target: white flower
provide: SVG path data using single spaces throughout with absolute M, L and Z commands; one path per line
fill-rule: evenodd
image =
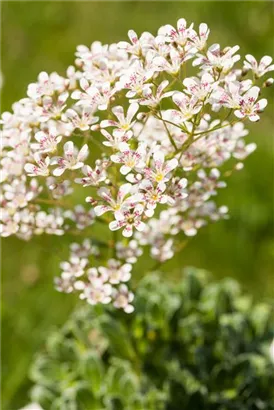
M 112 109 L 113 114 L 117 117 L 118 121 L 108 120 L 103 120 L 100 125 L 102 128 L 111 127 L 115 127 L 115 129 L 121 131 L 125 132 L 132 128 L 133 124 L 134 126 L 135 121 L 131 121 L 137 112 L 140 106 L 136 103 L 134 103 L 129 106 L 126 116 L 125 117 L 124 108 L 121 106 L 117 106 Z
M 125 210 L 134 207 L 138 201 L 138 198 L 135 196 L 127 196 L 131 193 L 132 186 L 129 182 L 120 186 L 117 194 L 117 198 L 115 201 L 112 197 L 111 191 L 104 187 L 100 188 L 97 192 L 98 195 L 103 198 L 104 201 L 108 203 L 108 205 L 99 205 L 94 208 L 95 214 L 98 216 L 100 216 L 106 212 L 110 211 L 114 212 L 116 218 L 117 213 L 124 209 Z
M 107 278 L 99 274 L 96 268 L 92 268 L 87 271 L 89 282 L 87 283 L 80 281 L 76 282 L 75 285 L 76 289 L 81 290 L 80 299 L 86 299 L 89 304 L 94 305 L 99 304 L 97 303 L 107 304 L 111 302 L 112 286 L 106 282 Z
M 81 87 L 83 88 L 85 92 L 81 92 L 77 90 L 73 92 L 71 97 L 74 99 L 78 99 L 77 105 L 85 105 L 93 107 L 93 109 L 97 107 L 100 110 L 106 110 L 110 101 L 111 97 L 116 93 L 116 89 L 111 87 L 109 82 L 104 83 L 98 87 L 94 86 L 90 86 L 86 79 L 82 78 L 80 82 Z
M 187 95 L 181 92 L 177 92 L 173 94 L 172 98 L 173 102 L 177 105 L 180 110 L 181 111 L 173 110 L 168 110 L 164 112 L 164 114 L 163 118 L 166 119 L 166 116 L 170 115 L 172 120 L 173 121 L 177 124 L 182 124 L 187 121 L 189 120 L 200 111 L 202 107 L 202 103 L 197 100 L 196 98 L 187 96 Z
M 122 152 L 115 154 L 111 156 L 111 160 L 115 163 L 118 163 L 123 164 L 119 171 L 124 175 L 128 174 L 132 169 L 138 170 L 142 170 L 145 166 L 144 157 L 144 148 L 140 144 L 136 151 L 130 150 L 125 144 L 122 148 L 121 146 Z
M 154 96 L 154 94 L 150 87 L 152 86 L 150 85 L 148 86 L 143 89 L 142 93 L 142 97 L 141 97 L 136 100 L 131 100 L 131 102 L 137 101 L 140 105 L 146 105 L 150 107 L 157 107 L 161 101 L 162 99 L 167 98 L 173 94 L 174 92 L 172 91 L 164 93 L 164 89 L 168 86 L 169 82 L 168 80 L 163 80 L 157 88 L 155 94 Z
M 118 284 L 122 282 L 127 282 L 130 280 L 131 276 L 132 265 L 128 263 L 122 265 L 121 262 L 118 261 L 114 259 L 109 259 L 107 265 L 107 267 L 99 267 L 98 270 L 104 277 L 107 277 L 110 284 Z
M 188 88 L 184 91 L 192 96 L 193 96 L 199 100 L 203 101 L 207 98 L 209 94 L 213 89 L 215 80 L 214 79 L 209 73 L 204 73 L 201 78 L 201 79 L 196 78 L 198 77 L 193 77 L 184 79 L 183 83 L 186 88 Z
M 38 143 L 39 144 L 32 144 L 33 149 L 36 149 L 43 153 L 52 153 L 56 151 L 59 143 L 62 139 L 62 136 L 58 135 L 56 128 L 50 128 L 48 132 L 48 133 L 41 131 L 37 132 L 34 137 Z
M 73 243 L 70 245 L 71 257 L 87 258 L 91 255 L 99 255 L 99 251 L 97 246 L 93 245 L 92 241 L 88 239 L 85 239 L 81 244 L 77 243 Z
M 51 96 L 54 94 L 54 91 L 63 91 L 65 86 L 64 79 L 57 74 L 58 73 L 53 73 L 49 76 L 46 72 L 41 72 L 38 77 L 38 83 L 33 83 L 28 86 L 27 95 L 32 98 L 34 99 L 38 99 L 44 95 Z
M 116 244 L 116 248 L 117 256 L 119 259 L 123 259 L 127 262 L 131 264 L 133 264 L 137 262 L 138 257 L 142 255 L 143 253 L 142 248 L 141 248 L 136 240 L 132 239 L 126 245 L 122 242 L 117 242 Z
M 181 200 L 186 198 L 188 195 L 188 193 L 186 191 L 186 189 L 188 182 L 186 178 L 183 178 L 179 179 L 178 177 L 171 179 L 171 184 L 168 191 L 168 194 L 175 200 L 181 201 Z
M 197 176 L 198 176 L 200 180 L 195 182 L 193 186 L 195 186 L 195 188 L 200 190 L 205 191 L 202 195 L 203 200 L 205 201 L 211 197 L 213 195 L 217 195 L 217 193 L 216 189 L 221 188 L 225 188 L 227 184 L 223 181 L 219 181 L 220 175 L 220 171 L 216 168 L 212 168 L 209 173 L 208 175 L 205 171 L 206 170 L 201 169 L 197 172 Z
M 113 289 L 112 298 L 113 296 L 114 301 L 113 303 L 114 307 L 118 308 L 122 308 L 126 313 L 132 313 L 134 310 L 133 304 L 132 306 L 131 303 L 133 301 L 134 297 L 133 293 L 129 291 L 127 286 L 123 284 L 121 285 L 120 285 L 118 289 Z
M 141 56 L 146 49 L 150 48 L 150 44 L 153 38 L 151 34 L 146 32 L 142 34 L 140 38 L 139 39 L 135 31 L 131 30 L 128 31 L 128 36 L 130 40 L 131 43 L 126 42 L 122 41 L 118 43 L 118 47 L 125 50 L 129 53 L 137 56 Z
M 207 25 L 208 24 L 202 23 L 199 26 L 199 35 L 197 34 L 195 30 L 192 29 L 189 36 L 194 45 L 197 49 L 201 51 L 202 50 L 206 47 L 206 43 L 210 32 L 210 30 Z
M 81 259 L 75 256 L 74 256 L 70 258 L 69 262 L 62 262 L 61 261 L 60 266 L 63 272 L 63 278 L 68 277 L 68 278 L 72 277 L 76 277 L 76 278 L 81 276 L 84 274 L 84 270 L 88 263 L 88 259 L 84 258 Z
M 156 187 L 153 184 L 150 180 L 143 180 L 140 184 L 139 188 L 141 192 L 143 195 L 142 200 L 145 204 L 146 206 L 145 215 L 149 217 L 153 216 L 154 212 L 155 209 L 158 203 L 163 204 L 167 203 L 170 205 L 174 203 L 174 202 L 171 197 L 164 193 L 166 189 L 166 185 L 164 182 L 160 182 Z
M 153 84 L 148 82 L 154 74 L 154 70 L 148 69 L 150 70 L 145 70 L 141 67 L 134 67 L 134 70 L 130 71 L 125 74 L 121 76 L 119 81 L 117 84 L 118 89 L 126 89 L 130 90 L 126 94 L 126 98 L 131 98 L 137 95 L 141 96 L 147 88 Z
M 66 169 L 73 170 L 78 169 L 84 166 L 84 162 L 83 161 L 87 158 L 88 154 L 88 147 L 86 143 L 79 152 L 77 148 L 74 145 L 72 141 L 67 141 L 64 146 L 64 157 L 56 157 L 52 159 L 51 164 L 52 165 L 58 164 L 58 167 L 54 169 L 53 174 L 55 176 L 59 176 L 63 174 Z
M 182 229 L 186 236 L 190 236 L 191 237 L 196 235 L 197 233 L 197 231 L 200 226 L 200 225 L 199 221 L 195 221 L 195 220 L 190 219 L 184 221 L 180 224 L 180 228 Z
M 87 211 L 82 205 L 77 205 L 73 210 L 69 210 L 65 211 L 64 216 L 70 219 L 76 223 L 76 227 L 80 230 L 84 229 L 94 223 L 95 215 L 93 208 Z
M 55 177 L 50 177 L 46 179 L 46 184 L 48 188 L 51 192 L 54 199 L 63 198 L 61 197 L 66 196 L 72 194 L 74 190 L 73 189 L 69 180 L 65 180 L 60 182 L 59 183 Z
M 80 178 L 76 178 L 75 181 L 76 183 L 81 184 L 84 186 L 82 187 L 91 186 L 98 186 L 101 182 L 105 181 L 107 176 L 106 174 L 105 165 L 100 161 L 96 164 L 94 169 L 92 168 L 88 165 L 83 166 L 82 171 L 85 176 L 86 177 Z
M 107 131 L 104 129 L 102 129 L 101 132 L 103 136 L 107 139 L 107 141 L 103 141 L 103 145 L 111 147 L 117 150 L 120 150 L 124 143 L 128 142 L 131 137 L 133 136 L 133 132 L 129 130 L 125 132 L 120 130 L 114 130 L 112 135 Z
M 266 74 L 267 72 L 274 71 L 274 64 L 271 64 L 273 59 L 269 56 L 266 56 L 262 57 L 259 63 L 256 60 L 252 55 L 248 54 L 245 56 L 246 60 L 245 62 L 244 60 L 244 68 L 247 69 L 251 69 L 254 74 L 257 78 L 259 78 Z
M 60 292 L 67 293 L 71 293 L 74 291 L 74 287 L 75 279 L 73 276 L 64 275 L 64 273 L 63 273 L 59 276 L 61 277 L 55 277 L 54 280 L 54 285 L 56 290 Z
M 51 119 L 59 119 L 63 110 L 65 109 L 66 105 L 65 103 L 68 98 L 69 94 L 68 92 L 63 92 L 62 94 L 58 95 L 57 99 L 54 100 L 51 96 L 46 96 L 42 97 L 42 101 L 41 112 L 38 108 L 37 112 L 39 115 L 39 121 L 44 122 L 46 122 Z
M 193 61 L 193 66 L 202 65 L 203 70 L 208 70 L 215 69 L 219 72 L 227 73 L 240 58 L 240 55 L 233 55 L 239 50 L 239 46 L 229 47 L 225 50 L 222 51 L 219 44 L 214 44 L 207 50 L 206 56 L 202 55 L 197 58 Z
M 93 107 L 85 106 L 84 107 L 82 111 L 79 116 L 79 113 L 72 109 L 68 109 L 65 114 L 63 118 L 69 120 L 75 128 L 79 128 L 81 131 L 85 131 L 90 129 L 90 126 L 96 123 L 99 119 L 98 117 L 94 117 L 94 111 Z
M 176 49 L 172 48 L 169 54 L 169 58 L 165 58 L 161 56 L 155 56 L 153 60 L 153 64 L 155 71 L 165 71 L 169 74 L 173 76 L 177 75 L 179 72 L 182 65 L 188 60 L 193 57 L 192 49 L 188 47 L 186 47 L 186 48 L 183 52 L 179 53 Z
M 252 87 L 252 82 L 249 80 L 240 82 L 238 81 L 231 81 L 226 85 L 225 89 L 219 87 L 213 92 L 212 97 L 212 103 L 213 107 L 215 106 L 214 111 L 218 111 L 221 105 L 225 107 L 236 109 L 240 107 L 240 102 L 242 98 L 242 95 Z
M 142 216 L 144 209 L 144 207 L 140 204 L 138 204 L 134 209 L 121 211 L 115 215 L 117 220 L 110 222 L 109 226 L 110 230 L 114 231 L 120 229 L 120 228 L 124 228 L 122 232 L 123 236 L 127 237 L 131 237 L 133 233 L 133 227 L 137 229 L 139 231 L 141 231 L 145 229 L 145 224 L 142 220 Z
M 160 28 L 158 32 L 159 35 L 163 35 L 166 36 L 168 42 L 176 43 L 181 46 L 185 46 L 189 37 L 193 26 L 193 22 L 187 29 L 187 24 L 185 19 L 183 18 L 182 18 L 178 20 L 177 25 L 177 30 L 172 26 L 170 25 L 166 25 Z
M 164 153 L 160 151 L 156 151 L 153 156 L 153 163 L 154 161 L 153 167 L 149 167 L 145 168 L 144 173 L 145 173 L 145 177 L 150 180 L 158 183 L 161 182 L 166 182 L 169 180 L 171 171 L 173 171 L 178 165 L 178 159 L 174 158 L 165 162 L 165 157 Z
M 36 164 L 26 163 L 24 168 L 28 175 L 29 176 L 47 176 L 49 175 L 49 171 L 48 166 L 49 168 L 50 161 L 49 157 L 42 158 L 39 153 L 35 153 L 34 155 L 34 159 L 36 162 Z
M 259 87 L 254 86 L 243 95 L 240 99 L 239 103 L 239 107 L 240 108 L 235 111 L 235 115 L 239 118 L 243 118 L 248 117 L 250 121 L 254 122 L 259 120 L 260 118 L 258 114 L 259 113 L 265 108 L 267 104 L 267 100 L 266 99 L 262 99 L 258 101 L 257 100 L 260 91 Z

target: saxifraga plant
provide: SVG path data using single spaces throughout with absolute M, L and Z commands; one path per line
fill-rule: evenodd
M 63 327 L 50 334 L 43 351 L 38 354 L 32 366 L 30 377 L 35 384 L 31 393 L 32 400 L 40 404 L 44 410 L 203 410 L 274 410 L 274 355 L 270 353 L 270 346 L 273 339 L 273 308 L 265 304 L 254 304 L 251 297 L 243 293 L 235 280 L 225 279 L 219 282 L 211 282 L 206 271 L 190 268 L 184 272 L 182 280 L 175 284 L 163 280 L 160 274 L 150 274 L 141 281 L 136 291 L 134 312 L 130 315 L 117 311 L 112 307 L 107 307 L 82 305 L 71 317 Z

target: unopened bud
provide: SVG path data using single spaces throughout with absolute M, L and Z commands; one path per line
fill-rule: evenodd
M 240 162 L 235 165 L 235 169 L 238 171 L 243 169 L 244 168 L 244 164 Z
M 265 87 L 269 87 L 273 85 L 274 81 L 274 79 L 272 78 L 270 78 L 266 80 L 263 85 Z
M 49 187 L 50 190 L 53 190 L 57 188 L 57 184 L 51 184 Z
M 95 200 L 92 196 L 91 198 L 90 196 L 86 198 L 86 202 L 91 204 L 92 205 L 96 205 L 97 204 L 97 200 Z
M 144 120 L 146 118 L 147 114 L 148 113 L 141 112 L 143 113 L 138 113 L 137 115 L 137 119 L 140 121 Z
M 242 77 L 246 76 L 249 70 L 248 68 L 244 67 L 241 71 L 241 75 Z
M 79 58 L 78 57 L 75 61 L 75 65 L 80 68 L 84 67 L 83 66 L 83 63 L 81 59 Z
M 98 124 L 91 126 L 90 130 L 91 129 L 93 131 L 98 131 L 100 129 L 100 125 Z

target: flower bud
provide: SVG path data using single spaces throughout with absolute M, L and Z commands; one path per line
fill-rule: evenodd
M 241 71 L 241 75 L 242 77 L 246 76 L 249 71 L 249 68 L 244 67 Z
M 90 197 L 86 197 L 86 202 L 89 203 L 94 206 L 95 204 L 96 206 L 97 202 L 93 197 L 89 196 Z
M 243 169 L 244 168 L 244 164 L 241 162 L 240 162 L 235 165 L 235 169 L 238 171 Z
M 269 87 L 273 85 L 274 81 L 274 79 L 272 78 L 267 79 L 264 83 L 263 86 L 264 87 Z

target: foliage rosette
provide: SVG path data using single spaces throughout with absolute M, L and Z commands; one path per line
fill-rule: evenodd
M 211 282 L 206 271 L 190 268 L 184 272 L 182 280 L 175 284 L 163 280 L 160 273 L 148 275 L 140 282 L 136 292 L 134 313 L 127 315 L 110 307 L 81 305 L 62 328 L 50 334 L 43 351 L 37 355 L 29 375 L 35 384 L 31 392 L 32 401 L 39 403 L 43 409 L 94 410 L 110 409 L 155 410 L 161 409 L 180 410 L 206 409 L 211 410 L 237 410 L 274 409 L 274 367 L 270 347 L 273 337 L 273 308 L 266 304 L 255 304 L 249 296 L 242 292 L 237 282 L 231 279 L 225 279 L 219 282 Z

